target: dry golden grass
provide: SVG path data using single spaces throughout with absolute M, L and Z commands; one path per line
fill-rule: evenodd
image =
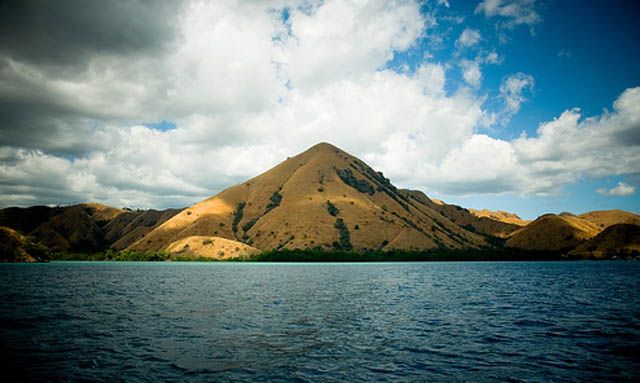
M 484 235 L 501 238 L 506 238 L 511 235 L 514 231 L 520 228 L 519 225 L 502 221 L 487 217 L 480 217 L 474 214 L 471 210 L 465 209 L 455 205 L 450 205 L 440 200 L 430 198 L 420 191 L 404 190 L 404 192 L 446 218 L 458 226 Z M 504 213 L 510 215 L 510 213 Z
M 520 226 L 522 227 L 527 225 L 530 221 L 525 220 L 521 219 L 518 215 L 504 211 L 491 211 L 487 209 L 478 210 L 476 209 L 468 209 L 470 213 L 479 218 L 488 218 L 492 220 Z
M 190 236 L 177 241 L 170 244 L 166 250 L 173 254 L 195 256 L 219 260 L 240 259 L 247 259 L 260 253 L 260 250 L 240 242 L 218 237 L 196 236 Z
M 570 249 L 590 238 L 594 237 L 599 231 L 597 227 L 591 223 L 574 216 L 566 214 L 561 215 L 547 214 L 538 218 L 526 226 L 514 232 L 505 244 L 509 247 L 527 250 L 552 251 L 558 251 Z
M 268 171 L 246 182 L 229 188 L 217 195 L 191 206 L 167 221 L 130 247 L 135 250 L 160 250 L 181 239 L 195 235 L 216 236 L 247 243 L 261 250 L 286 249 L 310 249 L 315 248 L 332 249 L 341 235 L 335 226 L 338 218 L 342 219 L 349 232 L 350 241 L 354 250 L 381 249 L 428 249 L 440 246 L 451 248 L 474 248 L 488 244 L 482 236 L 463 229 L 430 207 L 383 182 L 376 173 L 360 160 L 329 144 L 321 143 L 296 156 L 290 158 Z M 363 192 L 345 183 L 336 171 L 348 169 L 356 180 L 367 182 L 373 189 Z M 235 232 L 233 223 L 239 204 L 245 204 Z M 336 216 L 330 215 L 327 208 L 327 200 L 340 210 Z M 281 196 L 280 205 L 269 209 L 272 197 Z
M 640 225 L 640 216 L 632 213 L 620 210 L 606 210 L 602 211 L 592 211 L 578 216 L 581 218 L 591 222 L 597 226 L 602 230 L 612 225 L 617 224 L 626 223 Z

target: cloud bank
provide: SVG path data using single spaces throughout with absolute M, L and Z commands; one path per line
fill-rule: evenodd
M 506 140 L 490 136 L 484 128 L 494 119 L 485 106 L 479 60 L 460 61 L 466 85 L 447 91 L 451 69 L 448 65 L 425 60 L 413 71 L 394 71 L 386 66 L 396 55 L 416 47 L 420 39 L 428 39 L 433 16 L 422 11 L 414 1 L 353 3 L 343 1 L 258 3 L 254 2 L 156 2 L 134 1 L 125 3 L 97 2 L 66 2 L 54 9 L 39 8 L 29 3 L 12 4 L 3 12 L 0 57 L 0 205 L 31 205 L 35 203 L 66 203 L 92 200 L 120 206 L 149 207 L 184 206 L 255 175 L 320 141 L 329 141 L 369 162 L 399 185 L 452 195 L 515 193 L 525 195 L 554 193 L 580 177 L 621 175 L 640 172 L 640 88 L 629 88 L 616 99 L 611 112 L 584 118 L 578 109 L 569 109 L 553 120 L 541 123 L 535 135 Z M 506 77 L 500 90 L 508 123 L 535 85 L 532 76 L 516 73 Z M 483 2 L 482 12 L 488 17 L 499 16 L 521 24 L 536 24 L 528 2 Z M 481 36 L 462 34 L 459 39 L 461 45 L 474 46 Z M 500 56 L 491 51 L 484 62 L 497 63 Z M 170 121 L 168 130 L 153 128 L 158 121 Z M 73 32 L 80 28 L 87 31 L 86 37 Z

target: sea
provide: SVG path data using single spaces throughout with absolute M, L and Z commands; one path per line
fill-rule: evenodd
M 3 381 L 136 382 L 178 381 L 191 382 L 585 382 L 640 382 L 640 261 L 569 261 L 559 262 L 318 263 L 56 262 L 41 264 L 0 264 L 0 353 Z

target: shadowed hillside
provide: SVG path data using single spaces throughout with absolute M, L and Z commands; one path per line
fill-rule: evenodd
M 640 226 L 633 224 L 613 224 L 605 229 L 596 236 L 580 245 L 574 250 L 570 252 L 571 256 L 590 258 L 609 258 L 617 256 L 638 255 L 640 252 Z
M 566 251 L 573 248 L 584 241 L 595 236 L 599 232 L 599 228 L 592 223 L 567 213 L 560 214 L 562 215 L 548 214 L 544 215 L 538 218 L 526 226 L 514 232 L 506 242 L 507 247 L 527 250 L 548 251 Z
M 478 210 L 476 209 L 468 209 L 470 213 L 477 217 L 482 218 L 487 218 L 492 220 L 515 225 L 520 226 L 525 226 L 531 221 L 523 220 L 516 214 L 504 211 L 491 211 L 487 209 Z
M 84 203 L 65 207 L 54 207 L 38 206 L 26 208 L 19 208 L 13 207 L 0 210 L 0 225 L 9 227 L 23 234 L 32 236 L 55 252 L 93 252 L 110 248 L 121 249 L 141 238 L 152 229 L 180 211 L 176 209 L 170 209 L 163 211 L 132 211 L 115 208 L 95 203 Z
M 417 191 L 405 190 L 404 192 L 412 198 L 431 208 L 456 224 L 466 229 L 483 235 L 502 239 L 506 238 L 523 225 L 499 220 L 484 216 L 479 216 L 471 210 L 455 205 L 450 205 L 436 199 L 430 199 L 422 191 Z M 512 217 L 518 217 L 509 213 L 505 213 Z
M 0 262 L 39 262 L 48 260 L 48 249 L 40 244 L 12 229 L 4 226 L 0 226 Z

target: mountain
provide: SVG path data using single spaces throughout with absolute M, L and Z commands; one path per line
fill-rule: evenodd
M 178 213 L 182 209 L 177 209 L 155 210 L 154 209 L 141 211 L 125 211 L 116 216 L 103 226 L 105 240 L 110 243 L 110 247 L 116 250 L 123 250 L 144 236 L 152 230 Z
M 486 236 L 504 239 L 507 238 L 514 232 L 524 225 L 507 222 L 485 216 L 480 216 L 474 213 L 473 209 L 466 209 L 456 205 L 447 204 L 442 201 L 435 199 L 429 199 L 424 193 L 417 191 L 406 191 L 414 198 L 418 199 L 424 204 L 429 206 L 436 211 L 456 224 L 466 229 Z M 505 213 L 513 216 L 518 217 L 515 214 Z
M 605 229 L 593 238 L 581 244 L 569 253 L 570 256 L 588 258 L 608 258 L 618 256 L 624 256 L 634 254 L 637 256 L 640 252 L 640 226 L 633 224 L 626 224 L 613 224 Z
M 353 250 L 357 251 L 402 249 L 407 250 L 421 250 L 437 248 L 461 249 L 491 246 L 486 237 L 458 225 L 437 210 L 427 197 L 419 192 L 399 190 L 381 173 L 375 171 L 362 161 L 327 143 L 321 143 L 296 156 L 290 158 L 264 173 L 185 209 L 130 246 L 129 249 L 142 251 L 166 249 L 176 242 L 194 236 L 214 236 L 245 243 L 261 250 L 296 249 Z
M 518 226 L 525 226 L 530 222 L 522 219 L 516 214 L 511 213 L 504 211 L 492 211 L 485 209 L 480 210 L 474 209 L 469 209 L 470 213 L 479 218 L 488 218 L 492 220 L 515 225 Z
M 535 251 L 565 251 L 573 248 L 584 241 L 595 236 L 601 230 L 596 225 L 569 213 L 563 213 L 559 215 L 553 214 L 547 214 L 538 218 L 526 226 L 512 233 L 505 245 L 512 248 Z
M 173 254 L 217 259 L 250 258 L 263 251 L 289 249 L 315 250 L 370 251 L 450 249 L 514 249 L 516 253 L 549 252 L 587 257 L 598 257 L 632 253 L 640 246 L 635 230 L 640 224 L 640 216 L 620 210 L 594 211 L 577 216 L 571 213 L 545 214 L 530 223 L 509 212 L 467 209 L 430 198 L 421 191 L 396 188 L 388 179 L 357 158 L 328 143 L 320 143 L 255 177 L 184 209 L 144 210 L 120 209 L 94 203 L 86 203 L 63 207 L 8 208 L 0 210 L 0 226 L 5 226 L 5 242 L 17 246 L 16 254 L 29 253 L 18 248 L 37 249 L 36 243 L 42 243 L 55 252 L 97 252 L 108 249 L 142 251 L 167 251 Z M 22 254 L 19 259 L 30 259 Z
M 141 238 L 158 225 L 162 223 L 180 211 L 176 209 L 170 209 L 163 211 L 132 211 L 124 209 L 119 209 L 95 203 L 84 203 L 65 207 L 57 207 L 37 206 L 26 208 L 13 207 L 0 210 L 0 226 L 9 227 L 23 234 L 31 236 L 55 252 L 95 252 L 109 248 L 122 249 Z
M 4 226 L 0 226 L 0 262 L 37 262 L 46 261 L 48 257 L 47 253 L 48 249 L 37 243 L 36 243 L 31 239 L 10 228 Z
M 602 229 L 604 229 L 615 224 L 627 223 L 629 224 L 640 225 L 640 216 L 632 213 L 620 210 L 607 210 L 603 211 L 593 211 L 579 215 L 578 217 L 591 222 Z

